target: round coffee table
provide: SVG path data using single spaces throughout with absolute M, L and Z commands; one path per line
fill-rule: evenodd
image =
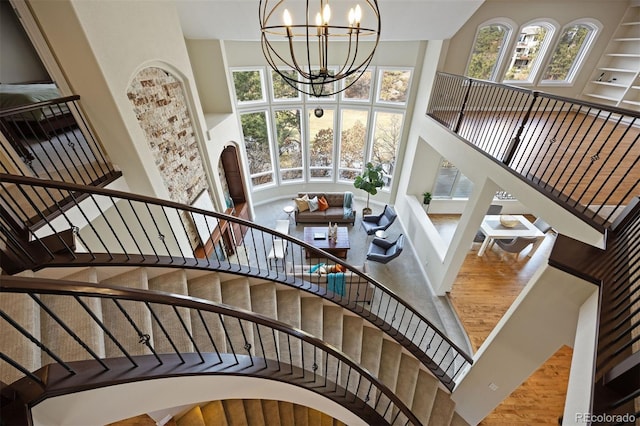
M 375 232 L 375 236 L 379 238 L 386 239 L 388 235 L 386 231 L 384 230 L 379 230 Z

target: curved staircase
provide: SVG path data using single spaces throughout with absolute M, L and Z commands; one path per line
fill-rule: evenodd
M 270 281 L 217 272 L 202 272 L 180 269 L 138 268 L 122 272 L 116 268 L 86 268 L 63 279 L 105 284 L 186 295 L 229 305 L 264 315 L 301 329 L 334 346 L 369 371 L 393 391 L 413 412 L 422 424 L 442 426 L 451 424 L 460 425 L 467 423 L 455 412 L 455 404 L 450 398 L 449 391 L 415 358 L 380 330 L 346 309 L 308 293 Z M 19 316 L 29 324 L 34 335 L 41 335 L 53 352 L 65 354 L 65 360 L 86 359 L 86 352 L 53 324 L 49 315 L 43 315 L 29 296 L 12 294 L 10 298 L 3 296 L 1 305 L 6 314 Z M 122 356 L 116 347 L 76 304 L 72 306 L 66 298 L 42 294 L 41 299 L 66 322 L 101 357 Z M 117 331 L 126 327 L 116 321 L 126 321 L 112 311 L 117 308 L 105 298 L 99 307 L 93 298 L 91 310 L 101 317 L 107 326 L 119 340 L 129 339 L 138 350 L 134 355 L 150 354 L 146 346 L 137 343 L 138 335 L 116 335 Z M 49 356 L 36 350 L 24 354 L 24 348 L 6 342 L 7 353 L 35 369 L 50 362 Z M 222 326 L 204 331 L 196 319 L 178 308 L 184 327 L 188 328 L 196 342 L 206 332 L 223 336 Z M 185 333 L 177 333 L 181 321 L 163 321 L 177 330 L 167 330 L 170 334 L 183 337 L 173 340 L 180 352 L 194 352 L 194 346 Z M 147 312 L 132 312 L 135 322 L 148 331 L 151 340 L 162 332 Z M 228 344 L 240 349 L 245 343 L 245 338 L 255 346 L 251 330 L 243 337 L 242 332 L 227 325 Z M 20 376 L 9 366 L 1 364 L 1 380 L 9 384 Z M 319 363 L 319 374 L 336 372 L 336 365 Z M 293 365 L 300 365 L 300 352 L 291 347 L 291 356 Z M 153 344 L 157 352 L 170 352 L 172 347 L 163 347 Z M 171 315 L 175 314 L 154 308 L 158 316 Z M 280 350 L 286 352 L 288 347 L 280 341 Z M 343 373 L 338 381 L 347 382 Z M 204 352 L 212 349 L 205 347 L 199 347 Z M 225 348 L 218 347 L 219 352 L 224 352 Z M 281 358 L 290 359 L 284 353 Z

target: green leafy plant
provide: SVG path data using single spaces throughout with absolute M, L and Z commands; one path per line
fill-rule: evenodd
M 432 194 L 429 192 L 425 192 L 421 195 L 423 195 L 423 204 L 427 204 L 426 205 L 430 204 L 432 198 Z
M 371 162 L 368 162 L 362 175 L 356 177 L 354 181 L 354 186 L 367 192 L 367 198 L 366 209 L 369 209 L 369 199 L 370 195 L 377 195 L 377 189 L 384 186 L 382 165 L 380 164 L 374 166 Z

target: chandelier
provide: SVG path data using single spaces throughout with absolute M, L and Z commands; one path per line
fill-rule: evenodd
M 333 10 L 328 0 L 307 1 L 293 0 L 260 0 L 259 11 L 262 50 L 270 67 L 283 78 L 285 82 L 300 92 L 316 97 L 331 96 L 345 90 L 356 82 L 370 63 L 378 45 L 380 34 L 380 18 L 377 0 L 364 0 L 365 10 L 363 11 L 359 4 L 350 8 L 345 0 L 332 1 Z M 344 17 L 340 23 L 331 21 L 332 15 Z

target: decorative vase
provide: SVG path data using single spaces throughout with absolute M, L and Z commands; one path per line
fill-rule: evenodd
M 363 208 L 362 212 L 363 216 L 366 215 L 370 215 L 372 213 L 372 209 L 367 207 L 366 207 L 364 208 Z

